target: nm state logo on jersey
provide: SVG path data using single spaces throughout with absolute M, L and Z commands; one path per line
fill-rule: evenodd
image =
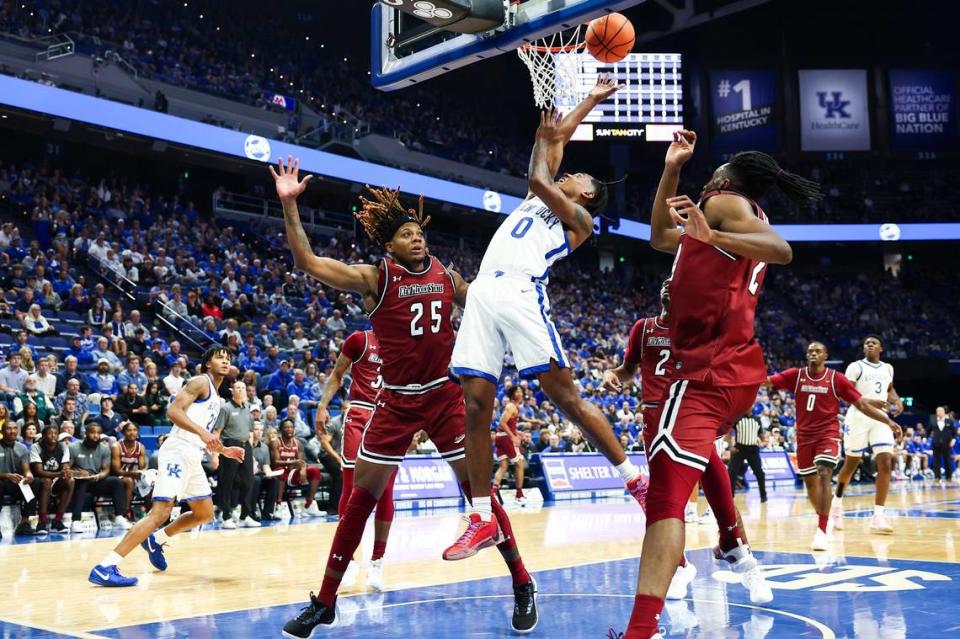
M 428 283 L 422 284 L 402 285 L 398 287 L 398 297 L 402 298 L 437 293 L 442 294 L 444 291 L 444 284 L 440 283 Z

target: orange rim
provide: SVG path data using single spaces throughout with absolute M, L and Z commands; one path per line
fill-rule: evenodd
M 585 42 L 571 45 L 550 47 L 539 45 L 529 44 L 529 43 L 521 45 L 519 48 L 525 50 L 529 50 L 541 53 L 567 53 L 582 50 L 585 46 Z

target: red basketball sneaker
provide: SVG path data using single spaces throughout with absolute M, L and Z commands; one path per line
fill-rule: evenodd
M 497 545 L 503 541 L 496 519 L 484 522 L 478 513 L 471 513 L 467 519 L 469 525 L 457 541 L 443 552 L 443 560 L 459 560 L 471 557 L 478 553 L 482 549 Z
M 636 500 L 639 504 L 642 510 L 646 513 L 646 498 L 649 482 L 644 479 L 642 475 L 638 475 L 637 477 L 626 483 L 627 490 Z

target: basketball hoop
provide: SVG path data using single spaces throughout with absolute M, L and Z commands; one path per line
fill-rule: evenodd
M 573 106 L 576 100 L 576 84 L 580 66 L 575 56 L 559 55 L 580 52 L 585 46 L 585 41 L 581 38 L 583 24 L 575 27 L 520 46 L 517 50 L 518 55 L 529 71 L 533 87 L 534 100 L 539 108 L 544 109 L 554 106 Z

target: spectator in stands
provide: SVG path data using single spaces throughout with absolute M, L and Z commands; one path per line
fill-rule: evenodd
M 930 418 L 928 431 L 930 435 L 929 439 L 932 451 L 932 457 L 930 461 L 936 480 L 941 482 L 942 478 L 941 472 L 945 472 L 945 480 L 950 483 L 953 475 L 952 450 L 957 440 L 957 430 L 954 420 L 946 414 L 945 407 L 939 406 Z
M 101 361 L 106 361 L 110 373 L 117 373 L 123 369 L 121 361 L 113 351 L 109 347 L 109 342 L 108 338 L 102 336 L 96 339 L 96 344 L 91 353 L 99 368 Z
M 262 361 L 257 352 L 257 347 L 251 344 L 247 346 L 238 358 L 238 365 L 245 370 L 253 370 L 259 373 L 263 373 L 263 366 Z
M 116 409 L 123 419 L 133 421 L 139 425 L 151 425 L 151 417 L 149 413 L 149 409 L 143 396 L 139 394 L 139 388 L 136 383 L 130 382 L 124 387 L 124 391 L 117 397 L 115 404 Z
M 89 392 L 89 386 L 84 375 L 79 371 L 78 358 L 69 355 L 64 358 L 64 371 L 57 375 L 56 393 L 57 397 L 66 391 L 69 380 L 77 380 L 78 388 L 79 391 L 85 393 Z M 0 384 L 2 384 L 2 372 L 0 372 Z
M 134 334 L 132 339 L 128 341 L 127 346 L 128 350 L 134 355 L 139 357 L 143 357 L 147 354 L 149 345 L 146 340 L 146 331 L 141 327 L 139 327 L 134 330 Z
M 538 452 L 545 453 L 562 453 L 566 452 L 565 446 L 561 443 L 561 439 L 557 433 L 550 433 L 547 439 L 546 445 Z M 541 437 L 541 441 L 543 441 L 543 437 Z
M 93 365 L 94 359 L 91 351 L 82 347 L 82 339 L 80 335 L 74 335 L 71 339 L 67 354 L 75 358 L 80 369 L 85 369 Z
M 66 389 L 55 398 L 55 405 L 59 412 L 63 411 L 67 400 L 71 399 L 76 402 L 77 406 L 86 408 L 87 399 L 86 394 L 81 391 L 79 378 L 69 378 L 66 384 Z
M 88 311 L 90 307 L 90 303 L 85 293 L 81 284 L 76 283 L 71 287 L 70 295 L 62 307 L 62 309 L 80 314 Z
M 279 415 L 280 421 L 290 420 L 294 423 L 296 436 L 301 439 L 305 440 L 310 438 L 312 431 L 306 420 L 303 412 L 299 409 L 300 399 L 297 395 L 290 395 L 288 398 L 288 405 Z
M 297 396 L 299 400 L 299 404 L 308 409 L 316 407 L 318 398 L 313 393 L 312 385 L 306 383 L 304 370 L 298 368 L 294 370 L 293 380 L 287 385 L 285 390 L 289 397 Z
M 22 265 L 14 265 L 15 278 L 14 281 L 18 283 L 21 279 L 24 283 L 19 287 L 21 290 L 20 296 L 14 305 L 14 311 L 18 320 L 23 321 L 30 309 L 36 302 L 34 289 L 30 287 L 25 279 L 16 277 L 17 272 L 22 272 Z
M 17 422 L 21 435 L 21 439 L 28 447 L 34 443 L 38 437 L 41 430 L 46 424 L 38 418 L 38 413 L 36 405 L 32 404 L 27 404 L 24 411 L 21 415 Z
M 22 358 L 18 352 L 12 352 L 8 357 L 7 366 L 0 370 L 0 399 L 10 401 L 19 393 L 23 390 L 24 383 L 28 375 L 26 371 L 21 368 L 21 364 Z
M 310 341 L 304 333 L 302 326 L 297 326 L 294 331 L 293 344 L 293 349 L 300 351 L 306 351 L 310 346 Z
M 109 348 L 121 361 L 127 356 L 127 347 L 125 342 L 114 333 L 112 323 L 107 323 L 102 328 L 102 337 L 107 339 Z
M 118 392 L 124 393 L 128 384 L 134 383 L 139 388 L 145 388 L 147 383 L 146 375 L 140 371 L 141 360 L 139 356 L 131 354 L 127 359 L 126 364 L 126 369 L 117 376 Z
M 58 426 L 65 421 L 70 421 L 77 425 L 85 424 L 87 415 L 86 405 L 86 400 L 85 396 L 80 396 L 84 399 L 82 405 L 76 398 L 67 398 L 63 403 L 63 407 L 59 413 L 51 419 L 51 422 Z
M 279 432 L 279 423 L 277 411 L 275 407 L 271 405 L 265 405 L 263 412 L 263 424 L 266 432 Z
M 114 511 L 113 525 L 123 530 L 129 529 L 132 525 L 122 514 L 127 512 L 126 493 L 123 481 L 118 477 L 111 476 L 111 463 L 112 455 L 109 445 L 101 440 L 102 431 L 99 424 L 88 424 L 84 439 L 70 446 L 70 454 L 73 465 L 73 476 L 77 478 L 72 505 L 72 519 L 71 532 L 82 532 L 81 519 L 87 496 L 108 497 L 112 499 Z
M 39 300 L 42 308 L 47 311 L 51 311 L 55 313 L 59 312 L 60 308 L 63 303 L 62 299 L 58 293 L 54 290 L 51 282 L 47 281 L 42 285 Z
M 285 391 L 286 387 L 292 382 L 294 378 L 290 371 L 289 362 L 286 358 L 279 361 L 279 367 L 272 373 L 266 376 L 263 383 L 264 389 L 268 392 Z M 271 347 L 270 351 L 275 351 L 276 347 Z M 269 359 L 269 355 L 266 359 Z
M 19 432 L 16 423 L 7 420 L 2 427 L 2 439 L 0 439 L 0 496 L 9 496 L 15 498 L 20 504 L 22 519 L 15 531 L 15 535 L 34 535 L 34 530 L 30 522 L 29 517 L 38 502 L 34 499 L 29 502 L 25 501 L 19 485 L 22 481 L 33 486 L 35 479 L 29 467 L 29 449 L 18 440 Z
M 48 423 L 51 417 L 55 414 L 56 410 L 51 400 L 47 398 L 46 394 L 41 391 L 37 388 L 37 380 L 34 375 L 30 375 L 25 379 L 23 390 L 17 394 L 13 401 L 14 415 L 19 418 L 23 413 L 28 404 L 35 406 L 37 417 L 41 422 Z
M 265 324 L 260 324 L 258 331 L 259 331 L 255 339 L 256 342 L 261 348 L 266 349 L 271 346 L 277 346 L 277 341 L 275 335 L 270 332 L 268 326 Z
M 185 384 L 186 380 L 183 376 L 182 367 L 179 361 L 175 360 L 171 365 L 169 373 L 163 378 L 162 383 L 168 397 L 174 397 Z
M 59 431 L 58 440 L 69 446 L 78 441 L 75 437 L 76 425 L 70 421 L 64 421 L 59 424 Z
M 144 335 L 148 334 L 149 330 L 149 327 L 142 323 L 140 310 L 133 309 L 130 314 L 130 319 L 124 326 L 124 338 L 131 338 L 135 336 L 137 329 L 141 329 Z
M 51 368 L 49 358 L 41 358 L 37 363 L 37 371 L 35 375 L 37 385 L 37 389 L 44 393 L 51 403 L 56 395 L 56 384 L 57 380 L 56 376 L 50 373 Z
M 100 425 L 104 436 L 110 438 L 117 439 L 122 435 L 118 431 L 123 418 L 113 410 L 114 400 L 112 396 L 102 396 L 100 400 L 100 413 L 92 416 L 87 419 L 87 424 L 96 423 Z
M 30 352 L 30 357 L 35 361 L 38 359 L 40 354 L 37 348 L 29 343 L 29 341 L 31 334 L 25 330 L 21 329 L 16 332 L 16 343 L 11 348 L 11 352 L 21 352 L 25 349 Z M 26 368 L 22 360 L 21 366 Z
M 342 314 L 340 310 L 335 309 L 327 322 L 327 328 L 333 332 L 346 330 L 346 323 L 342 318 Z
M 166 422 L 166 412 L 167 402 L 162 395 L 160 381 L 153 380 L 148 382 L 143 398 L 148 409 L 148 413 L 150 420 L 153 425 L 160 425 Z
M 51 425 L 44 427 L 40 441 L 34 444 L 30 451 L 30 463 L 32 472 L 37 479 L 39 489 L 37 497 L 39 508 L 39 521 L 36 531 L 39 535 L 49 532 L 66 533 L 67 528 L 63 521 L 63 515 L 72 498 L 75 484 L 72 474 L 68 445 L 59 441 L 57 428 Z M 50 497 L 56 497 L 57 503 L 53 524 L 48 523 Z
M 109 318 L 102 297 L 96 297 L 90 300 L 90 306 L 86 316 L 86 320 L 89 325 L 95 328 L 100 329 L 109 324 Z
M 100 358 L 97 363 L 97 368 L 95 372 L 88 374 L 88 382 L 92 393 L 97 393 L 115 398 L 119 391 L 116 376 L 111 373 L 108 359 L 104 358 Z

